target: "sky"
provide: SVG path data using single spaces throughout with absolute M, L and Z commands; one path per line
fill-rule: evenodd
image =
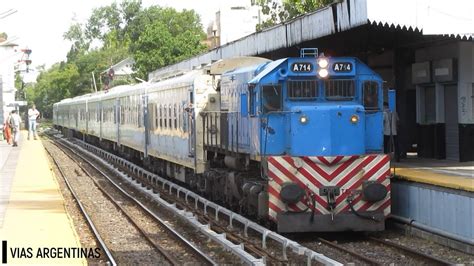
M 33 68 L 43 64 L 49 67 L 55 63 L 66 59 L 66 55 L 70 48 L 71 42 L 63 40 L 63 35 L 74 21 L 82 23 L 86 22 L 94 8 L 110 5 L 115 0 L 0 0 L 0 14 L 11 9 L 17 10 L 17 12 L 3 19 L 0 18 L 0 32 L 6 32 L 10 40 L 19 45 L 18 49 L 28 48 L 32 50 L 31 57 Z M 147 7 L 153 5 L 157 5 L 167 7 L 172 7 L 178 10 L 187 9 L 194 9 L 201 17 L 202 24 L 206 27 L 215 17 L 215 12 L 219 10 L 220 6 L 224 5 L 240 3 L 250 3 L 251 0 L 142 0 L 142 5 Z M 119 0 L 115 2 L 122 2 Z

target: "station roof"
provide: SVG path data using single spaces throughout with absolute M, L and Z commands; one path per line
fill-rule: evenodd
M 444 1 L 408 0 L 343 0 L 339 2 L 313 12 L 303 15 L 285 23 L 249 35 L 235 41 L 216 48 L 208 52 L 149 73 L 149 80 L 170 71 L 187 70 L 197 66 L 221 59 L 240 56 L 255 56 L 275 51 L 279 49 L 292 47 L 302 43 L 352 29 L 362 25 L 375 25 L 398 30 L 422 32 L 424 34 L 433 34 L 467 40 L 474 40 L 474 19 L 472 15 L 474 11 L 474 1 L 466 0 L 456 0 L 465 3 L 467 7 L 463 5 L 450 4 Z M 447 6 L 451 7 L 451 10 L 443 10 Z

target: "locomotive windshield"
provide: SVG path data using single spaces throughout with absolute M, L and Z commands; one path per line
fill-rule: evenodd
M 355 93 L 355 80 L 335 79 L 327 79 L 329 80 L 324 80 L 324 84 L 325 94 L 326 99 L 332 101 L 350 101 L 354 99 Z
M 287 90 L 288 98 L 291 100 L 312 100 L 317 98 L 318 94 L 318 85 L 317 80 L 289 80 L 287 83 Z

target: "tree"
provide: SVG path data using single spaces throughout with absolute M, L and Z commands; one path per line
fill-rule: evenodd
M 261 23 L 257 25 L 257 31 L 267 28 L 272 26 L 289 20 L 306 13 L 311 12 L 331 4 L 335 0 L 283 0 L 280 5 L 280 1 L 274 0 L 257 0 L 256 2 L 262 9 L 262 14 L 269 16 L 269 18 Z
M 79 76 L 78 68 L 73 64 L 69 64 L 62 62 L 64 63 L 58 63 L 54 65 L 48 70 L 39 75 L 37 84 L 33 87 L 27 87 L 26 92 L 27 98 L 30 102 L 34 102 L 42 112 L 45 117 L 51 117 L 52 113 L 52 104 L 66 98 L 73 96 L 71 93 L 71 89 L 73 89 Z
M 92 84 L 92 74 L 93 72 L 99 87 L 101 82 L 100 73 L 112 65 L 128 57 L 133 57 L 136 62 L 135 67 L 138 72 L 137 76 L 143 78 L 147 77 L 148 72 L 193 56 L 206 50 L 206 46 L 200 42 L 205 39 L 199 17 L 193 10 L 184 10 L 179 12 L 174 9 L 154 6 L 144 9 L 141 5 L 141 0 L 125 0 L 119 4 L 115 3 L 94 9 L 91 15 L 85 24 L 73 23 L 62 37 L 72 42 L 71 48 L 67 55 L 67 60 L 56 64 L 47 70 L 42 70 L 34 87 L 25 87 L 26 95 L 28 100 L 36 103 L 46 117 L 51 114 L 52 104 L 64 98 L 71 97 L 94 91 Z M 125 81 L 117 81 L 112 84 L 122 83 Z M 132 79 L 124 82 L 134 82 Z
M 205 33 L 203 32 L 199 17 L 193 10 L 185 10 L 178 12 L 171 8 L 163 8 L 154 6 L 144 10 L 130 23 L 131 41 L 130 50 L 132 55 L 136 62 L 135 67 L 140 78 L 146 78 L 148 73 L 161 67 L 172 64 L 200 53 L 208 49 L 201 42 L 205 37 Z

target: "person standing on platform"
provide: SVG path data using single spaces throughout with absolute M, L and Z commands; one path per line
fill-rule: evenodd
M 22 121 L 21 120 L 20 116 L 18 115 L 16 110 L 13 110 L 9 120 L 10 125 L 12 130 L 13 136 L 13 145 L 14 147 L 18 146 L 19 137 L 20 135 L 20 125 Z
M 398 143 L 397 130 L 397 126 L 399 122 L 399 119 L 396 111 L 391 112 L 387 102 L 384 102 L 383 122 L 384 128 L 383 126 L 384 136 L 384 153 L 387 154 L 393 151 L 395 159 L 398 163 L 400 161 L 400 157 Z
M 10 112 L 7 117 L 4 123 L 4 129 L 3 127 L 5 139 L 6 140 L 8 144 L 12 144 L 11 141 L 11 128 L 10 121 L 11 115 L 12 113 Z
M 28 111 L 28 139 L 29 141 L 32 133 L 33 133 L 35 141 L 37 139 L 36 126 L 36 119 L 39 117 L 40 113 L 36 108 L 35 104 L 33 104 L 31 108 Z

